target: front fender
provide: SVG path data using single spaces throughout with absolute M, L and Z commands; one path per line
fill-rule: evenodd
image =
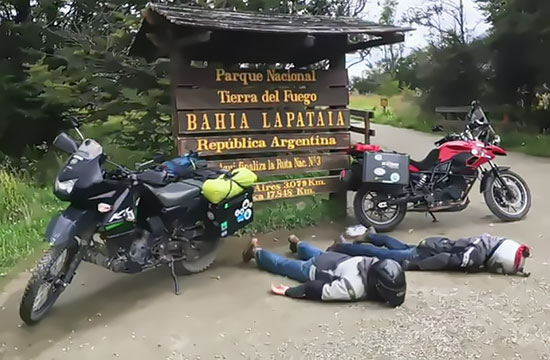
M 511 168 L 508 166 L 497 166 L 495 170 L 495 168 L 490 170 L 490 171 L 485 172 L 481 181 L 480 188 L 480 193 L 483 193 L 486 189 L 487 183 L 490 178 L 496 176 L 495 172 L 499 171 L 503 171 Z
M 94 211 L 78 209 L 71 206 L 63 211 L 62 213 L 52 219 L 48 225 L 45 237 L 47 242 L 52 246 L 65 246 L 75 240 L 75 236 L 83 237 L 84 236 L 91 235 L 97 224 L 97 219 Z

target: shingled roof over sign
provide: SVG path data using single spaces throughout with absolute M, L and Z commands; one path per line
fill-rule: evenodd
M 345 53 L 380 45 L 389 44 L 403 41 L 405 32 L 413 29 L 373 23 L 356 18 L 273 14 L 206 9 L 195 7 L 149 3 L 144 11 L 144 20 L 131 48 L 130 54 L 144 57 L 150 60 L 159 57 L 168 56 L 171 51 L 179 48 L 192 60 L 212 60 L 226 62 L 272 62 L 301 61 L 305 63 L 314 62 L 336 53 Z M 360 42 L 351 42 L 349 37 L 360 38 Z

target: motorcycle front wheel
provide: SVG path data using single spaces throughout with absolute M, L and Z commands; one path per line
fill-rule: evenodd
M 67 247 L 52 247 L 45 252 L 40 260 L 33 268 L 31 278 L 27 284 L 20 306 L 20 318 L 28 325 L 34 325 L 40 321 L 52 307 L 62 292 L 65 288 L 65 279 L 71 263 L 75 255 L 75 249 Z
M 378 232 L 388 232 L 392 230 L 401 223 L 405 216 L 407 208 L 406 207 L 406 203 L 393 205 L 387 207 L 383 209 L 377 206 L 381 202 L 393 199 L 391 195 L 377 192 L 366 187 L 362 187 L 356 194 L 354 198 L 354 210 L 357 220 L 363 225 L 368 227 L 371 226 Z
M 499 177 L 491 176 L 488 180 L 484 192 L 484 197 L 487 205 L 493 214 L 503 221 L 517 221 L 523 219 L 529 211 L 531 206 L 531 195 L 527 183 L 517 174 L 509 170 L 504 170 L 499 172 Z

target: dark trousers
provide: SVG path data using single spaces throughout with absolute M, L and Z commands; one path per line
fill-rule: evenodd
M 368 244 L 358 244 L 344 243 L 335 245 L 331 250 L 353 256 L 363 256 L 376 257 L 379 259 L 391 259 L 401 263 L 405 260 L 415 260 L 418 256 L 416 246 L 406 244 L 390 236 L 382 234 L 368 234 L 367 238 L 370 243 Z

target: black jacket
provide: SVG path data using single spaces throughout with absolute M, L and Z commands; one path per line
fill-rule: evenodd
M 351 301 L 367 298 L 367 280 L 366 275 L 370 266 L 378 259 L 374 258 L 360 256 L 352 257 L 344 254 L 332 252 L 325 252 L 314 259 L 312 267 L 310 271 L 310 280 L 302 285 L 288 289 L 284 295 L 296 298 L 303 298 L 327 301 Z
M 463 238 L 454 241 L 444 237 L 431 237 L 421 241 L 417 247 L 418 257 L 408 263 L 407 269 L 412 270 L 463 270 L 471 272 L 484 270 L 485 262 L 505 239 L 486 234 L 477 237 Z

